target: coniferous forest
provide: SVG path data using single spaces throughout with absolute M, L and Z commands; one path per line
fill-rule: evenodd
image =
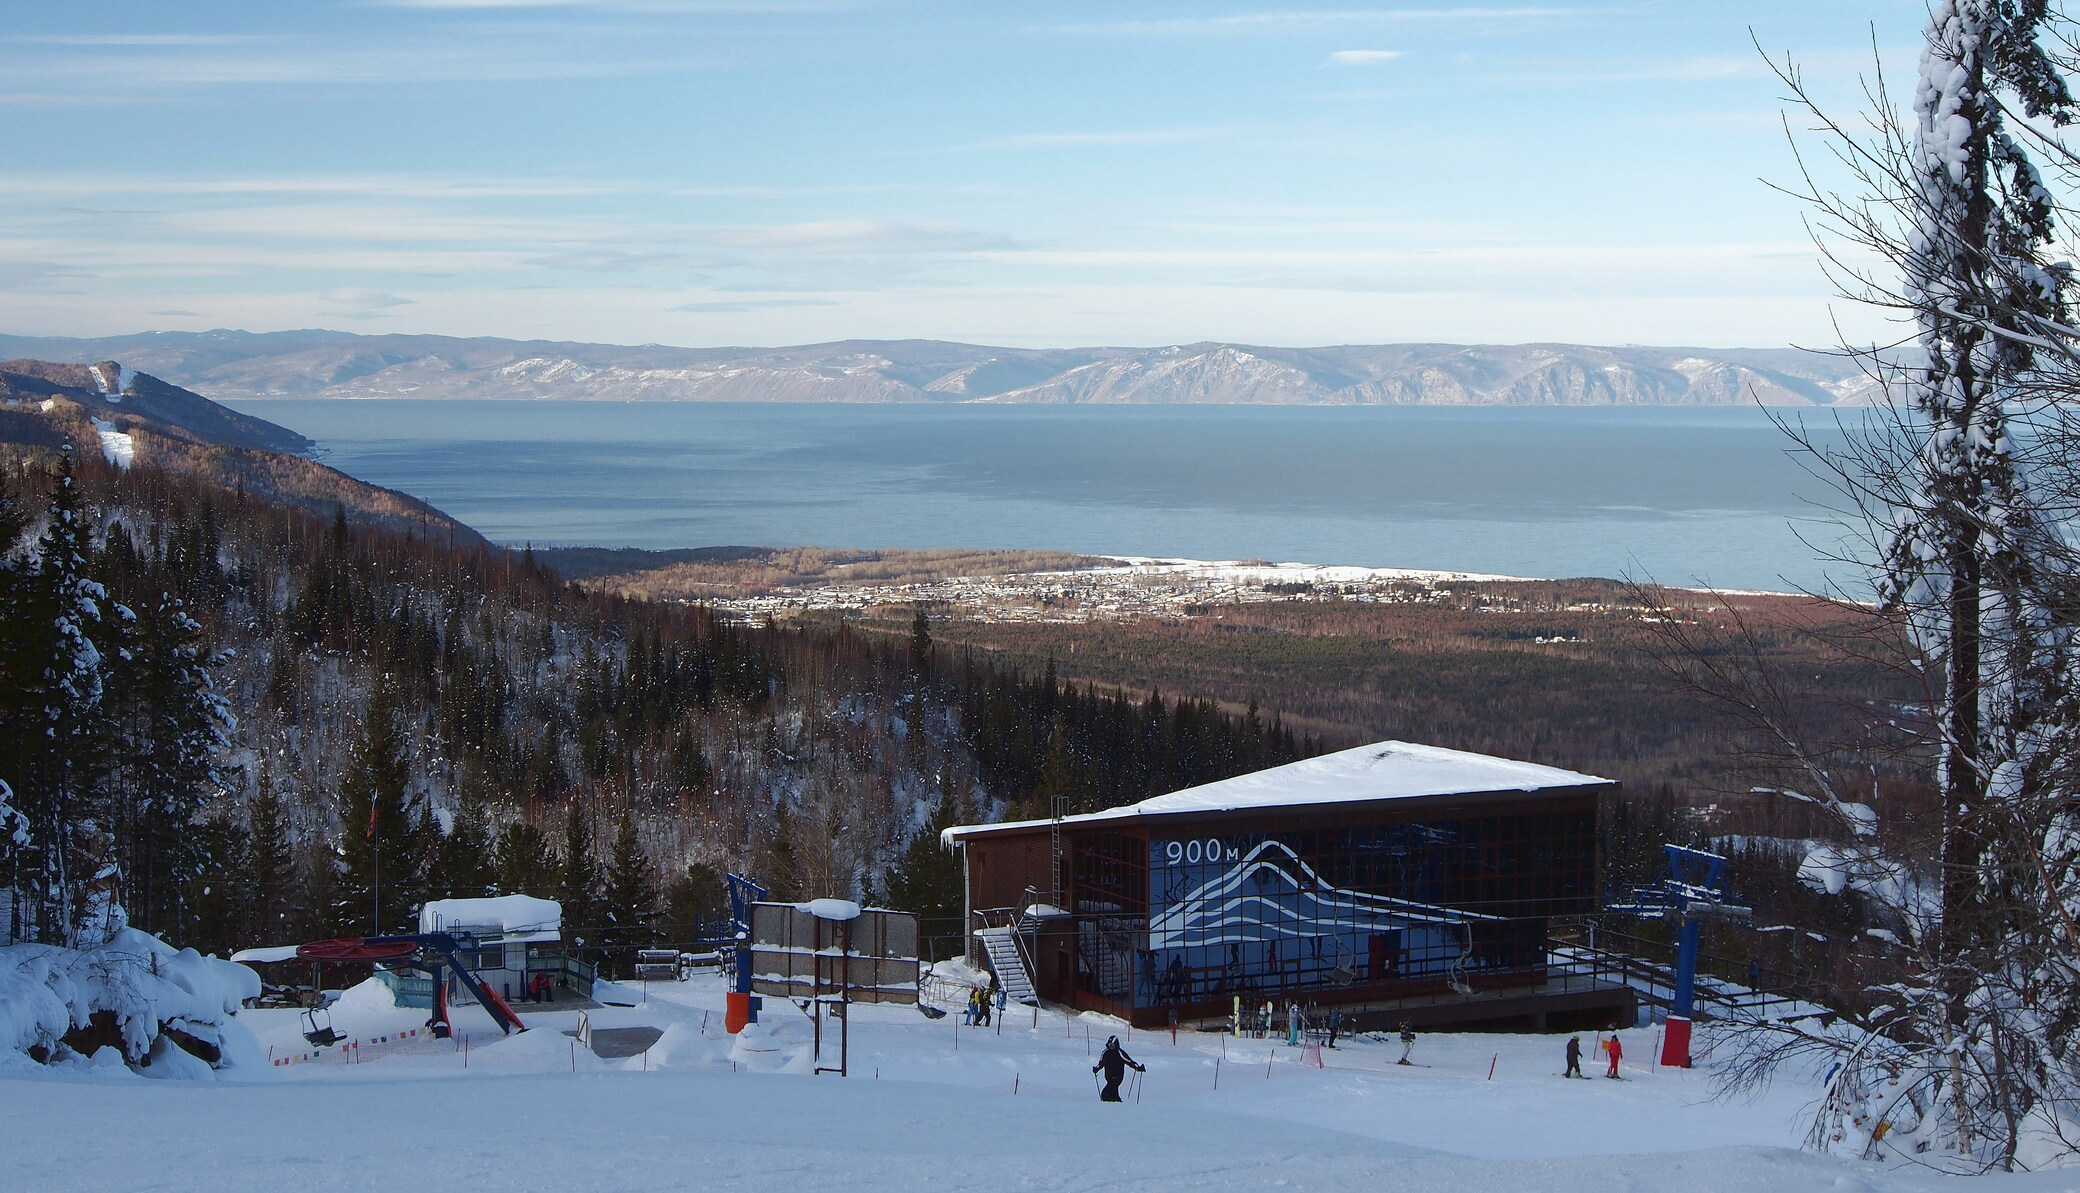
M 1277 721 L 1188 699 L 1097 693 L 937 647 L 922 613 L 906 638 L 870 637 L 847 628 L 728 625 L 701 609 L 580 590 L 523 553 L 321 515 L 143 464 L 119 470 L 93 452 L 7 447 L 0 494 L 0 774 L 7 787 L 0 860 L 9 938 L 66 942 L 106 936 L 111 916 L 203 952 L 408 926 L 425 898 L 519 892 L 562 899 L 569 933 L 610 959 L 639 944 L 687 942 L 724 907 L 722 873 L 750 873 L 781 897 L 873 897 L 926 913 L 928 936 L 958 934 L 958 875 L 936 832 L 969 820 L 1107 806 L 1319 752 Z

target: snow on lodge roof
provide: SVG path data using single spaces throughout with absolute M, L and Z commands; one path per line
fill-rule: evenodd
M 1062 819 L 1068 825 L 1211 813 L 1255 812 L 1437 796 L 1541 791 L 1546 789 L 1613 785 L 1613 780 L 1533 763 L 1401 741 L 1385 741 L 1308 759 L 1154 797 L 1135 804 Z M 1049 826 L 1049 819 L 947 828 L 941 839 L 950 845 L 970 836 Z
M 429 901 L 420 908 L 420 932 L 425 933 L 459 930 L 482 931 L 488 929 L 501 931 L 508 942 L 553 942 L 560 939 L 561 911 L 559 902 L 522 895 L 509 895 L 489 898 L 454 898 Z

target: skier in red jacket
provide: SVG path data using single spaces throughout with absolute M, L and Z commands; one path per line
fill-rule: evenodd
M 1622 1044 L 1618 1036 L 1614 1033 L 1603 1045 L 1609 1059 L 1607 1078 L 1615 1079 L 1619 1078 L 1619 1064 L 1623 1054 Z

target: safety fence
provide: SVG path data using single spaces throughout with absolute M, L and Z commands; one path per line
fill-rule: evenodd
M 351 1064 L 360 1063 L 364 1054 L 371 1056 L 393 1053 L 406 1045 L 418 1044 L 434 1039 L 430 1031 L 421 1027 L 366 1038 L 348 1040 L 325 1046 L 314 1046 L 295 1052 L 279 1052 L 270 1045 L 269 1056 L 271 1066 L 280 1067 L 311 1063 L 326 1063 Z

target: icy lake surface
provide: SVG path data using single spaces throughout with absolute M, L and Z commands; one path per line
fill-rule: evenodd
M 316 438 L 327 462 L 363 479 L 419 495 L 500 542 L 665 547 L 729 544 L 870 547 L 1053 548 L 1086 552 L 1448 569 L 1534 577 L 1629 576 L 1743 589 L 1818 585 L 1826 573 L 1811 544 L 1833 544 L 1841 533 L 1813 503 L 1830 495 L 1802 466 L 1773 417 L 1800 420 L 1822 440 L 1840 440 L 1837 417 L 1858 426 L 1863 411 L 1721 409 L 856 406 L 522 401 L 272 400 L 231 404 Z

